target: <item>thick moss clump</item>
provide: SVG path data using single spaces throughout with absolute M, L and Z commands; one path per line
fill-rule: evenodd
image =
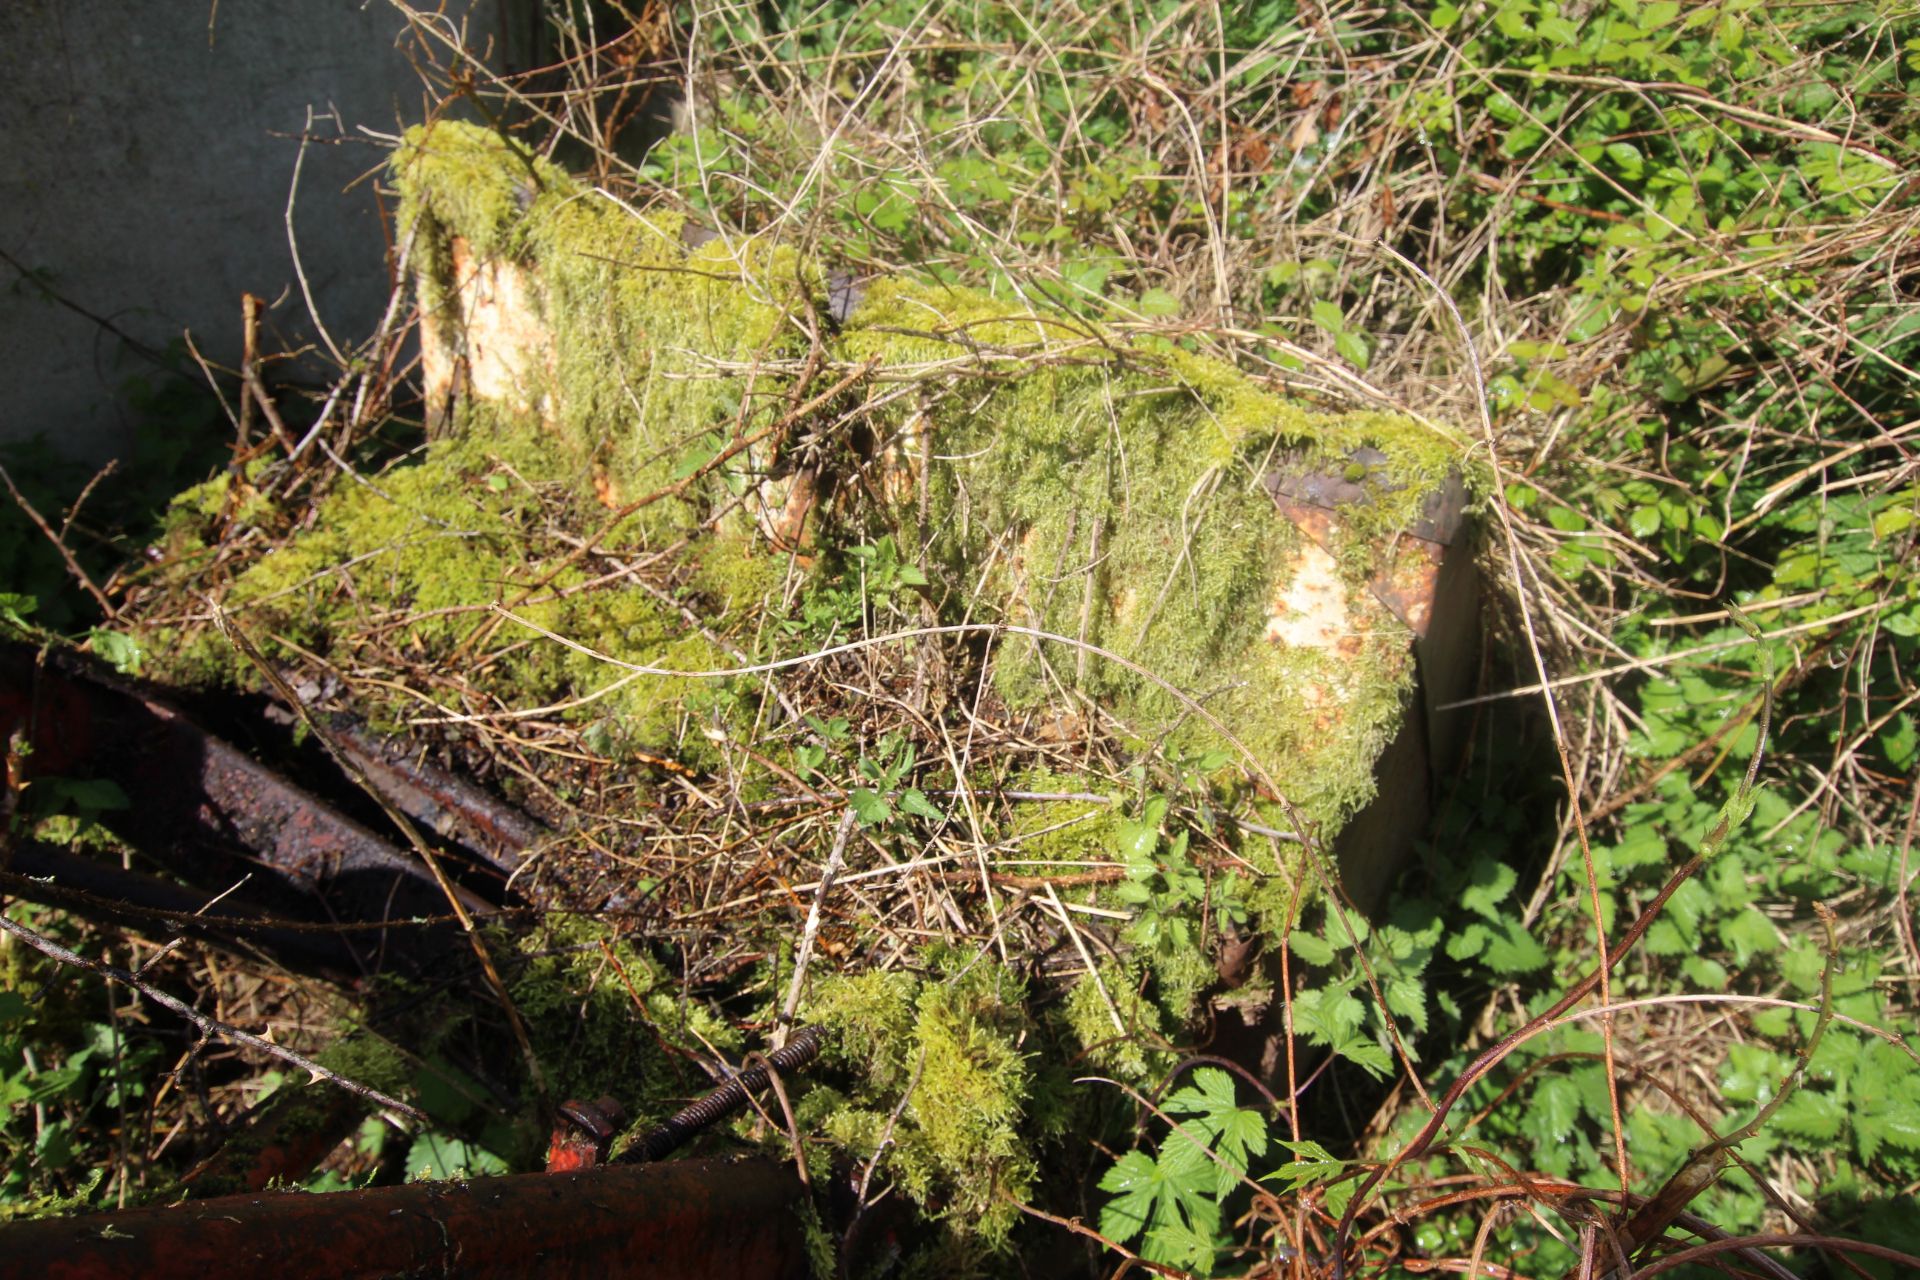
M 1026 1011 L 1024 983 L 987 959 L 953 955 L 937 960 L 934 972 L 924 979 L 904 973 L 875 973 L 824 981 L 809 1008 L 810 1017 L 828 1030 L 838 1062 L 862 1077 L 869 1097 L 906 1096 L 898 1116 L 849 1104 L 824 1120 L 827 1135 L 862 1159 L 871 1159 L 888 1138 L 887 1167 L 897 1185 L 958 1236 L 975 1238 L 991 1249 L 1003 1242 L 1020 1216 L 1013 1200 L 1030 1199 L 1037 1167 L 1029 1125 L 1033 1070 L 1023 1046 L 1033 1030 Z
M 534 395 L 557 438 L 623 496 L 657 490 L 798 401 L 794 378 L 812 345 L 828 370 L 873 363 L 866 401 L 832 404 L 810 428 L 830 433 L 852 467 L 866 467 L 892 522 L 918 533 L 918 559 L 937 574 L 933 594 L 947 617 L 1011 622 L 1066 637 L 1071 644 L 1010 636 L 995 655 L 995 684 L 1016 709 L 1099 699 L 1145 740 L 1185 752 L 1219 745 L 1218 734 L 1161 680 L 1189 694 L 1236 734 L 1292 802 L 1331 831 L 1371 795 L 1371 765 L 1397 726 L 1412 676 L 1405 629 L 1360 586 L 1377 555 L 1458 459 L 1453 445 L 1426 426 L 1384 414 L 1319 415 L 1268 393 L 1235 369 L 1160 341 L 1131 342 L 1084 321 L 1034 312 L 978 293 L 896 278 L 870 283 L 836 329 L 827 319 L 835 299 L 819 266 L 762 237 L 714 237 L 689 251 L 678 214 L 631 208 L 578 186 L 497 136 L 466 125 L 414 130 L 394 161 L 405 223 L 425 258 L 424 303 L 457 318 L 452 241 L 529 270 L 553 356 L 527 376 L 550 383 Z M 1353 589 L 1360 642 L 1341 655 L 1272 643 L 1262 631 L 1302 535 L 1276 513 L 1264 481 L 1280 454 L 1325 463 L 1363 446 L 1386 456 L 1378 500 L 1345 511 L 1337 557 Z M 775 507 L 787 490 L 763 487 L 782 465 L 769 446 L 636 516 L 627 536 L 655 542 L 681 535 L 706 512 Z M 1126 661 L 1104 659 L 1077 645 L 1098 645 Z
M 359 651 L 406 654 L 428 669 L 442 665 L 492 619 L 490 604 L 515 598 L 542 578 L 556 551 L 542 522 L 553 505 L 574 510 L 583 529 L 591 524 L 591 483 L 586 468 L 558 453 L 536 428 L 469 406 L 463 430 L 432 445 L 421 460 L 360 483 L 341 483 L 321 505 L 311 528 L 252 564 L 229 585 L 221 602 L 272 657 L 286 658 L 302 650 L 350 667 Z M 503 651 L 460 668 L 473 682 L 518 706 L 567 701 L 566 718 L 611 726 L 604 748 L 679 743 L 688 719 L 727 715 L 734 697 L 724 682 L 654 677 L 642 680 L 576 650 L 544 642 L 502 645 Z M 637 587 L 612 584 L 580 589 L 602 571 L 596 562 L 566 565 L 514 612 L 601 653 L 674 670 L 707 670 L 734 661 L 669 605 Z M 164 660 L 171 671 L 247 685 L 257 679 L 243 657 L 210 630 Z M 444 705 L 387 681 L 370 688 L 391 693 L 367 708 L 384 725 L 437 717 Z M 183 538 L 229 483 L 224 479 L 181 496 L 174 508 L 175 536 Z M 745 558 L 733 547 L 715 546 L 712 559 L 721 564 Z

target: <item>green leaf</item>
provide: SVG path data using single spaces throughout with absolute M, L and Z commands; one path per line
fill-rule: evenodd
M 1630 181 L 1638 181 L 1643 175 L 1645 162 L 1642 154 L 1638 148 L 1629 142 L 1612 142 L 1605 147 L 1605 155 L 1623 179 Z
M 1330 333 L 1337 335 L 1345 331 L 1345 319 L 1341 308 L 1333 302 L 1322 299 L 1313 301 L 1310 308 L 1310 316 L 1314 324 Z
M 0 591 L 0 621 L 11 625 L 15 630 L 28 631 L 32 629 L 25 619 L 36 611 L 38 603 L 37 598 L 30 595 Z
M 1920 752 L 1920 735 L 1916 734 L 1915 720 L 1904 711 L 1895 715 L 1881 731 L 1876 739 L 1889 764 L 1896 772 L 1907 773 L 1912 769 Z
M 69 1134 L 69 1126 L 64 1120 L 46 1124 L 35 1137 L 34 1148 L 36 1163 L 49 1170 L 63 1169 L 74 1160 L 74 1151 Z
M 1772 1123 L 1788 1132 L 1802 1137 L 1829 1141 L 1838 1137 L 1845 1123 L 1845 1108 L 1832 1094 L 1802 1086 L 1775 1114 Z
M 1459 905 L 1489 919 L 1498 919 L 1498 905 L 1506 899 L 1517 885 L 1518 875 L 1514 868 L 1487 855 L 1482 854 L 1475 857 L 1468 874 L 1468 887 L 1460 894 Z
M 1356 912 L 1329 909 L 1325 929 L 1326 938 L 1330 945 L 1343 950 L 1366 942 L 1372 931 L 1365 917 Z
M 1157 847 L 1160 837 L 1156 826 L 1148 823 L 1123 820 L 1118 825 L 1118 839 L 1119 851 L 1123 860 L 1132 863 L 1149 862 Z
M 1416 978 L 1403 975 L 1394 975 L 1386 979 L 1383 992 L 1386 1004 L 1392 1013 L 1407 1020 L 1417 1032 L 1424 1033 L 1428 1028 L 1428 1014 L 1425 997 L 1425 985 Z
M 123 811 L 131 808 L 131 802 L 124 791 L 110 779 L 80 779 L 57 777 L 40 780 L 36 785 L 43 795 L 61 806 L 69 806 L 77 813 L 84 816 L 111 811 Z
M 671 473 L 671 479 L 675 481 L 683 480 L 699 471 L 709 463 L 723 450 L 725 441 L 717 431 L 708 431 L 696 440 L 687 453 L 682 456 Z
M 899 797 L 899 807 L 902 812 L 934 822 L 944 821 L 945 815 L 929 801 L 924 792 L 916 788 L 908 788 Z
M 887 798 L 876 791 L 868 788 L 855 788 L 849 798 L 850 805 L 861 824 L 870 827 L 886 823 L 893 815 L 893 808 Z
M 1661 832 L 1651 824 L 1629 828 L 1618 844 L 1611 846 L 1611 860 L 1614 870 L 1625 871 L 1646 866 L 1658 866 L 1666 864 L 1670 857 L 1667 841 Z M 1578 871 L 1578 864 L 1570 864 Z
M 1578 27 L 1567 19 L 1556 16 L 1542 17 L 1536 24 L 1536 33 L 1542 37 L 1564 47 L 1571 47 L 1579 44 L 1580 36 Z
M 1333 962 L 1336 953 L 1330 945 L 1318 936 L 1296 928 L 1288 934 L 1288 946 L 1298 956 L 1309 965 L 1326 966 Z
M 499 1157 L 479 1146 L 429 1132 L 415 1139 L 409 1150 L 406 1163 L 407 1181 L 441 1180 L 507 1173 L 507 1165 Z
M 1489 927 L 1487 945 L 1484 957 L 1485 963 L 1496 972 L 1505 975 L 1532 972 L 1545 967 L 1549 960 L 1548 952 L 1516 921 L 1503 918 Z
M 1449 958 L 1457 961 L 1469 959 L 1479 955 L 1487 944 L 1490 935 L 1486 924 L 1474 923 L 1447 939 L 1445 950 Z
M 1150 317 L 1166 317 L 1175 316 L 1180 313 L 1180 302 L 1174 295 L 1163 289 L 1152 287 L 1141 294 L 1135 308 L 1143 315 Z
M 1533 1092 L 1530 1103 L 1520 1117 L 1520 1128 L 1538 1143 L 1551 1145 L 1565 1142 L 1572 1134 L 1581 1109 L 1581 1092 L 1573 1081 L 1565 1076 L 1556 1075 L 1545 1078 Z
M 1341 330 L 1335 334 L 1334 344 L 1336 353 L 1360 370 L 1368 369 L 1370 361 L 1370 350 L 1364 338 L 1353 330 Z
M 1101 1213 L 1101 1231 L 1111 1238 L 1123 1242 L 1133 1239 L 1145 1230 L 1162 1183 L 1157 1161 L 1143 1152 L 1131 1151 L 1121 1156 L 1100 1180 L 1099 1189 L 1118 1194 L 1103 1207 Z
M 121 674 L 138 677 L 141 673 L 146 653 L 136 638 L 118 632 L 96 628 L 89 633 L 89 644 L 91 651 Z
M 1680 6 L 1677 0 L 1655 0 L 1643 8 L 1637 24 L 1642 32 L 1650 33 L 1669 24 L 1679 16 Z
M 1733 950 L 1736 963 L 1743 968 L 1755 954 L 1770 953 L 1779 950 L 1782 945 L 1778 926 L 1764 914 L 1752 906 L 1747 906 L 1731 917 L 1721 919 L 1716 927 L 1722 941 Z
M 1393 1062 L 1386 1049 L 1370 1038 L 1356 1037 L 1333 1045 L 1335 1053 L 1357 1064 L 1379 1079 L 1385 1079 L 1393 1075 Z

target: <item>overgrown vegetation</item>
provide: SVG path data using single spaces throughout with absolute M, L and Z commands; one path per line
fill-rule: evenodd
M 313 403 L 359 406 L 329 427 L 341 466 L 290 465 L 267 450 L 176 502 L 157 566 L 112 584 L 118 620 L 63 603 L 38 615 L 67 634 L 140 629 L 177 672 L 251 680 L 180 588 L 213 586 L 283 662 L 315 655 L 391 726 L 461 717 L 468 759 L 493 782 L 621 857 L 624 828 L 687 840 L 685 855 L 593 881 L 595 917 L 525 941 L 510 987 L 545 1051 L 567 1046 L 570 1089 L 632 1065 L 739 1051 L 778 1015 L 839 813 L 852 806 L 866 859 L 823 924 L 807 1003 L 836 1046 L 794 1129 L 813 1161 L 848 1158 L 943 1225 L 925 1269 L 998 1268 L 1047 1229 L 1023 1208 L 1075 1219 L 1100 1245 L 1195 1275 L 1602 1274 L 1625 1248 L 1652 1267 L 1893 1276 L 1919 1264 L 1920 1070 L 1912 851 L 1916 827 L 1920 350 L 1914 178 L 1920 16 L 1907 5 L 1497 0 L 1398 7 L 833 3 L 650 8 L 551 6 L 567 91 L 473 75 L 439 26 L 413 14 L 423 65 L 512 139 L 481 144 L 518 165 L 414 190 L 414 213 L 553 271 L 562 450 L 513 422 L 470 419 L 420 458 L 393 447 L 394 385 Z M 1214 607 L 1262 588 L 1279 547 L 1255 476 L 1311 416 L 1268 392 L 1346 414 L 1403 481 L 1434 482 L 1458 439 L 1477 440 L 1493 639 L 1466 764 L 1448 761 L 1423 855 L 1371 918 L 1280 873 L 1325 862 L 1259 833 L 1287 822 L 1242 772 L 1288 756 L 1252 728 L 1267 690 L 1201 688 L 1250 623 Z M 806 324 L 844 359 L 954 360 L 956 331 L 1016 364 L 1043 350 L 1009 319 L 1043 312 L 1125 354 L 957 385 L 937 445 L 954 487 L 832 507 L 812 566 L 758 553 L 738 511 L 667 578 L 623 572 L 773 474 L 730 442 L 816 390 Z M 167 1186 L 165 1150 L 134 1151 L 127 1108 L 158 1116 L 157 1040 L 129 1036 L 95 987 L 10 956 L 0 1026 L 10 1201 L 68 1208 Z M 988 685 L 967 645 L 855 653 L 767 678 L 641 684 L 580 652 L 498 635 L 487 599 L 594 650 L 673 670 L 714 670 L 947 620 L 964 588 L 1024 598 L 1031 626 L 1123 650 L 1250 738 L 1242 760 L 1152 680 L 1009 640 Z M 471 1083 L 415 1088 L 448 1132 L 363 1137 L 326 1183 L 526 1157 L 499 1104 Z M 1122 606 L 1093 626 L 1073 571 L 1098 562 L 1127 584 L 1168 540 L 1191 539 L 1192 590 L 1161 593 L 1183 647 L 1141 646 Z M 1128 464 L 1163 481 L 1132 501 L 1048 424 L 1103 415 Z M 631 111 L 645 80 L 686 87 L 680 128 L 648 151 Z M 1268 1061 L 1202 1062 L 1222 1026 L 1271 1005 Z M 1335 769 L 1319 794 L 1284 773 L 1282 791 L 1320 818 L 1345 813 L 1366 783 Z M 642 804 L 635 773 L 666 746 L 692 796 Z M 709 858 L 740 837 L 717 794 L 755 820 L 769 873 Z M 848 443 L 780 465 L 885 486 Z M 588 512 L 694 481 L 597 544 Z M 932 404 L 901 394 L 870 420 L 909 443 Z M 991 544 L 1009 527 L 1032 533 L 1021 553 L 1039 592 Z M 1410 513 L 1383 500 L 1357 533 L 1392 538 Z M 583 170 L 628 219 L 576 191 L 549 158 Z M 1080 715 L 1004 724 L 1069 689 Z M 376 388 L 378 360 L 341 373 L 343 390 Z M 228 1113 L 259 1076 L 227 1065 Z M 829 316 L 856 278 L 866 320 Z M 50 559 L 16 588 L 52 598 Z M 472 679 L 446 661 L 495 646 Z M 168 981 L 218 988 L 173 957 Z M 686 253 L 683 224 L 725 233 Z M 956 581 L 984 561 L 1006 581 Z M 94 928 L 34 911 L 45 930 Z

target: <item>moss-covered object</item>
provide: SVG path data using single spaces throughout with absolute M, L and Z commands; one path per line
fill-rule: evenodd
M 1416 423 L 1377 414 L 1314 414 L 1168 339 L 1135 337 L 905 276 L 867 283 L 853 306 L 845 282 L 770 238 L 687 236 L 681 219 L 590 191 L 492 133 L 447 123 L 411 134 L 393 159 L 403 236 L 418 276 L 430 394 L 449 397 L 424 448 L 351 475 L 316 467 L 330 488 L 316 509 L 282 515 L 269 472 L 241 470 L 179 498 L 166 568 L 219 601 L 262 650 L 382 723 L 472 739 L 568 835 L 516 883 L 613 885 L 578 909 L 625 916 L 492 943 L 538 1055 L 561 1094 L 619 1091 L 635 1116 L 654 1120 L 699 1087 L 674 1068 L 679 1055 L 755 1045 L 781 1008 L 808 908 L 823 906 L 800 1014 L 833 1034 L 825 1086 L 795 1099 L 810 1157 L 823 1145 L 867 1162 L 974 1250 L 1005 1242 L 1025 1200 L 1046 1198 L 1045 1162 L 1124 1095 L 1073 1083 L 1079 1073 L 1147 1084 L 1178 1060 L 1219 977 L 1211 950 L 1225 921 L 1284 935 L 1298 900 L 1270 841 L 1234 847 L 1223 823 L 1189 843 L 1164 797 L 1141 819 L 1143 793 L 1169 775 L 1218 781 L 1222 724 L 1290 801 L 1329 833 L 1370 795 L 1374 757 L 1397 726 L 1412 677 L 1408 632 L 1363 583 L 1455 459 L 1448 443 Z M 1382 455 L 1374 499 L 1336 516 L 1324 548 L 1279 513 L 1267 481 L 1280 464 L 1332 467 L 1361 447 Z M 1290 644 L 1271 625 L 1308 552 L 1349 588 L 1338 645 Z M 801 661 L 850 635 L 932 623 L 1008 624 L 999 634 Z M 150 646 L 169 673 L 251 680 L 246 664 L 211 630 Z M 697 680 L 626 671 L 500 618 L 503 602 L 521 619 L 625 663 L 686 673 L 794 658 L 775 678 Z M 840 793 L 872 787 L 831 897 L 816 886 Z M 673 787 L 637 767 L 655 752 L 674 757 Z
M 1372 762 L 1396 728 L 1412 675 L 1405 629 L 1360 586 L 1374 558 L 1455 462 L 1452 446 L 1423 425 L 1381 414 L 1318 415 L 1268 393 L 1232 368 L 1161 342 L 1127 342 L 1090 324 L 903 277 L 871 282 L 837 328 L 829 315 L 846 290 L 787 247 L 761 238 L 717 237 L 689 251 L 677 214 L 636 210 L 579 187 L 493 133 L 445 123 L 413 134 L 393 161 L 428 309 L 457 358 L 486 365 L 474 338 L 485 286 L 474 263 L 509 263 L 526 274 L 538 357 L 515 356 L 516 402 L 540 418 L 563 454 L 622 500 L 672 487 L 731 441 L 754 434 L 850 369 L 872 362 L 861 384 L 673 497 L 637 511 L 622 536 L 652 544 L 676 539 L 704 516 L 739 535 L 776 524 L 796 471 L 834 457 L 864 481 L 841 491 L 880 505 L 916 542 L 943 617 L 1014 623 L 1068 638 L 1066 642 L 1012 636 L 999 642 L 994 681 L 1011 706 L 1074 708 L 1087 695 L 1109 707 L 1143 739 L 1182 749 L 1218 743 L 1202 716 L 1136 668 L 1089 652 L 1099 645 L 1194 697 L 1237 735 L 1292 803 L 1331 828 L 1369 797 Z M 1277 514 L 1264 481 L 1280 453 L 1333 459 L 1363 446 L 1386 454 L 1383 499 L 1344 513 L 1338 559 L 1352 586 L 1352 641 L 1335 652 L 1279 644 L 1265 634 L 1303 535 Z M 836 508 L 825 502 L 808 532 L 831 531 Z

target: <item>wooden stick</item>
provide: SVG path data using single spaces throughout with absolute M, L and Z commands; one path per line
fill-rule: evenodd
M 148 983 L 134 973 L 88 959 L 65 948 L 24 925 L 0 913 L 0 928 L 56 961 L 125 985 L 195 1025 L 205 1034 L 222 1036 L 260 1051 L 308 1072 L 313 1080 L 324 1079 L 376 1105 L 404 1115 L 425 1125 L 429 1118 L 410 1105 L 343 1076 L 293 1050 L 202 1013 Z

